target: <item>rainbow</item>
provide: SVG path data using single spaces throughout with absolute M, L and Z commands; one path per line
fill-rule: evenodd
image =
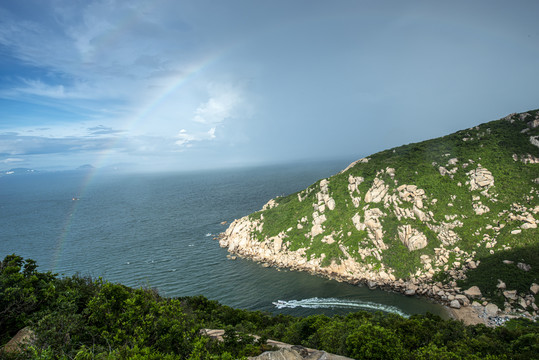
M 147 101 L 135 109 L 132 116 L 128 117 L 123 128 L 127 130 L 136 128 L 139 123 L 149 117 L 163 102 L 214 64 L 221 60 L 232 49 L 236 47 L 241 43 L 232 43 L 210 52 L 183 68 L 181 72 L 169 77 L 162 86 L 156 87 L 154 91 L 146 97 Z M 71 229 L 73 219 L 75 219 L 80 202 L 84 200 L 85 195 L 89 186 L 101 167 L 105 165 L 107 160 L 114 150 L 121 137 L 111 137 L 105 149 L 98 154 L 93 162 L 94 168 L 89 171 L 81 182 L 77 194 L 72 195 L 81 200 L 73 200 L 71 206 L 56 242 L 52 267 L 52 271 L 57 271 L 65 244 Z M 85 54 L 84 62 L 92 62 L 99 58 L 106 57 L 107 53 L 115 48 L 122 40 L 143 18 L 142 13 L 153 11 L 158 5 L 157 1 L 147 4 L 143 11 L 125 11 L 125 16 L 119 19 L 115 25 L 92 41 L 92 49 Z
M 139 122 L 145 119 L 162 103 L 179 89 L 184 86 L 195 78 L 201 73 L 219 60 L 232 48 L 228 47 L 211 53 L 202 58 L 198 61 L 190 65 L 179 75 L 173 76 L 167 81 L 165 86 L 160 87 L 149 99 L 126 123 L 126 128 L 129 129 L 136 127 Z M 61 259 L 65 243 L 72 225 L 72 221 L 76 216 L 77 211 L 80 201 L 73 200 L 70 210 L 63 224 L 62 229 L 56 242 L 52 267 L 53 272 L 57 271 L 60 259 Z M 99 168 L 104 164 L 107 158 L 112 152 L 120 138 L 110 138 L 107 148 L 96 157 L 94 164 L 94 168 L 89 171 L 85 176 L 81 184 L 75 197 L 83 201 L 88 187 L 97 173 Z
M 73 217 L 74 219 L 77 212 L 79 201 L 80 199 L 84 199 L 84 195 L 92 178 L 93 178 L 96 172 L 96 168 L 92 168 L 94 169 L 89 170 L 83 179 L 76 194 L 74 195 L 70 209 L 66 218 L 63 223 L 62 228 L 55 245 L 53 258 L 51 272 L 56 272 L 57 271 L 60 259 L 62 256 L 65 243 L 69 232 L 71 228 Z M 70 199 L 66 199 L 67 202 Z
M 129 127 L 136 125 L 136 123 L 145 118 L 166 99 L 176 92 L 179 89 L 183 86 L 223 57 L 223 56 L 229 49 L 227 49 L 216 51 L 204 57 L 197 62 L 188 66 L 186 70 L 179 75 L 170 78 L 165 86 L 143 106 L 141 108 L 138 113 L 133 119 Z

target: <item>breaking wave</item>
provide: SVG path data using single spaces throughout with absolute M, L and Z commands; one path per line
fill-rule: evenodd
M 278 300 L 272 304 L 278 309 L 299 307 L 315 309 L 322 308 L 344 308 L 375 311 L 382 311 L 388 313 L 394 313 L 407 318 L 411 316 L 394 306 L 380 304 L 376 303 L 357 300 L 352 300 L 332 298 L 320 298 L 316 297 L 301 300 Z

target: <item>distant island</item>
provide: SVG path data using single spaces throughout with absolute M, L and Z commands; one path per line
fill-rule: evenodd
M 259 211 L 232 222 L 219 239 L 220 245 L 235 254 L 273 266 L 305 271 L 352 283 L 397 291 L 409 296 L 425 296 L 452 307 L 456 315 L 473 322 L 498 323 L 508 315 L 538 317 L 539 264 L 539 110 L 517 113 L 439 138 L 389 149 L 355 161 L 337 175 L 319 181 L 302 191 L 283 197 L 272 199 Z

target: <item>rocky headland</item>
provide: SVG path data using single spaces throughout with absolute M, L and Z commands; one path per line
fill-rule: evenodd
M 482 259 L 519 248 L 538 245 L 539 203 L 539 116 L 538 110 L 516 114 L 441 138 L 388 150 L 356 161 L 335 176 L 321 180 L 304 190 L 286 197 L 272 199 L 258 212 L 233 221 L 219 237 L 219 244 L 233 254 L 271 266 L 307 272 L 341 281 L 399 292 L 407 296 L 424 296 L 450 307 L 457 318 L 472 318 L 490 325 L 498 325 L 510 315 L 534 318 L 539 314 L 536 299 L 539 288 L 537 277 L 532 277 L 525 291 L 520 283 L 518 290 L 507 287 L 505 279 L 498 279 L 494 291 L 469 282 L 468 273 L 481 270 Z M 499 265 L 527 276 L 538 271 L 536 264 L 503 259 Z

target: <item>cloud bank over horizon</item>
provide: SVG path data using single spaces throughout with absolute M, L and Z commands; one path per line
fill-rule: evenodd
M 208 168 L 284 162 L 302 159 L 357 158 L 386 148 L 435 137 L 513 113 L 539 107 L 536 88 L 539 81 L 539 26 L 535 18 L 539 11 L 537 1 L 498 2 L 490 1 L 440 3 L 425 1 L 345 1 L 330 3 L 323 1 L 276 1 L 267 3 L 236 0 L 226 2 L 157 0 L 150 2 L 138 0 L 59 0 L 51 2 L 29 0 L 0 3 L 0 170 L 18 166 L 42 169 L 66 169 L 88 164 L 100 167 L 126 162 L 148 170 Z

